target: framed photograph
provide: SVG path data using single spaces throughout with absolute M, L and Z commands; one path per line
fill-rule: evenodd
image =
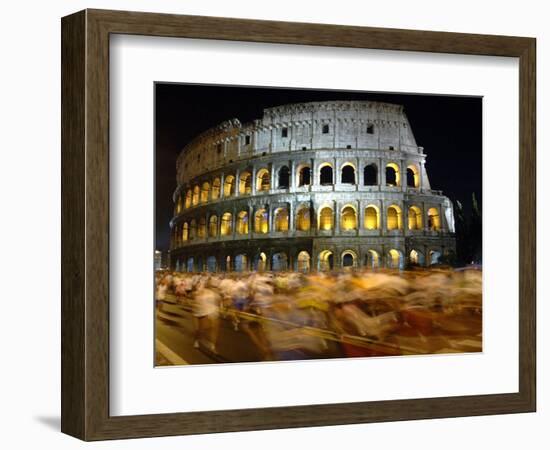
M 536 411 L 535 264 L 535 38 L 526 38 L 96 10 L 87 10 L 62 18 L 62 431 L 85 440 L 94 440 L 465 416 Z

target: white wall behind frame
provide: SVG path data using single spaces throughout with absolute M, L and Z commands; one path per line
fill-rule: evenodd
M 307 447 L 330 449 L 353 445 L 431 450 L 496 449 L 509 450 L 521 448 L 547 449 L 550 393 L 545 382 L 549 377 L 550 310 L 544 299 L 550 298 L 549 234 L 550 214 L 546 205 L 550 191 L 550 157 L 548 152 L 538 151 L 538 182 L 540 206 L 538 216 L 538 290 L 540 301 L 538 305 L 538 413 L 284 430 L 120 441 L 86 444 L 59 433 L 60 376 L 59 333 L 60 178 L 60 45 L 59 18 L 83 8 L 103 8 L 312 22 L 526 36 L 537 36 L 537 87 L 538 149 L 550 149 L 550 133 L 546 125 L 550 120 L 550 84 L 545 81 L 550 77 L 550 33 L 546 1 L 526 0 L 522 2 L 465 0 L 445 3 L 434 0 L 375 2 L 340 0 L 335 3 L 282 0 L 275 2 L 208 0 L 195 1 L 167 0 L 148 1 L 140 0 L 54 0 L 47 2 L 22 0 L 3 4 L 0 32 L 5 66 L 0 73 L 2 162 L 0 169 L 3 211 L 9 211 L 2 223 L 1 241 L 3 252 L 11 257 L 2 259 L 2 294 L 6 307 L 0 329 L 4 363 L 0 391 L 3 407 L 0 412 L 3 426 L 0 442 L 4 448 L 53 448 L 62 450 L 95 447 L 103 449 L 192 449 L 218 448 L 247 450 Z M 39 225 L 29 218 L 29 202 L 24 199 L 32 199 L 33 218 L 40 217 Z M 23 295 L 23 286 L 35 285 L 31 295 Z M 33 273 L 23 269 L 31 262 Z

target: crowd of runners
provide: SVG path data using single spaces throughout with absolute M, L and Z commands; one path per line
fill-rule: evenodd
M 359 271 L 335 273 L 260 272 L 242 273 L 185 273 L 159 270 L 156 274 L 156 293 L 157 307 L 161 313 L 166 302 L 177 303 L 189 309 L 194 321 L 194 345 L 216 354 L 221 321 L 226 321 L 234 330 L 245 333 L 256 348 L 260 360 L 268 360 L 344 356 L 369 356 L 481 351 L 482 285 L 482 272 L 476 268 L 457 270 L 441 268 L 400 272 L 392 271 Z

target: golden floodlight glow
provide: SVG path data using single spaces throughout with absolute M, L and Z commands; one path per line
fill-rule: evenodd
M 237 218 L 236 229 L 237 233 L 242 235 L 244 234 L 248 234 L 249 227 L 248 226 L 248 214 L 246 211 L 242 211 L 238 213 Z
M 223 236 L 230 235 L 232 232 L 232 217 L 231 213 L 227 212 L 222 215 L 220 233 Z
M 341 218 L 341 227 L 343 231 L 355 230 L 357 227 L 357 217 L 355 209 L 351 206 L 347 206 L 343 208 Z
M 224 197 L 231 197 L 235 192 L 235 177 L 232 175 L 227 175 L 224 182 L 224 189 L 223 193 Z
M 260 233 L 264 234 L 268 233 L 269 230 L 268 217 L 267 211 L 264 209 L 260 209 L 255 213 L 254 222 L 254 229 L 256 233 Z
M 289 219 L 288 210 L 285 208 L 277 208 L 274 213 L 275 225 L 275 231 L 280 232 L 288 231 L 289 227 Z
M 305 207 L 303 207 L 298 211 L 297 215 L 297 219 L 296 228 L 300 231 L 309 231 L 311 226 L 310 213 L 309 208 Z
M 429 208 L 428 213 L 428 226 L 430 230 L 434 230 L 436 231 L 440 230 L 441 226 L 441 222 L 439 212 L 437 208 L 431 207 L 433 208 Z
M 333 228 L 333 213 L 332 208 L 328 207 L 324 207 L 320 212 L 320 216 L 319 225 L 320 230 L 332 230 Z
M 365 228 L 368 230 L 375 230 L 379 228 L 379 215 L 378 210 L 375 206 L 371 205 L 365 209 Z

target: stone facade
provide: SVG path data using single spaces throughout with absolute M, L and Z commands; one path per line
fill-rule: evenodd
M 453 209 L 451 201 L 440 192 L 431 189 L 425 166 L 426 156 L 417 144 L 402 106 L 368 101 L 332 101 L 295 104 L 265 109 L 262 118 L 244 125 L 234 118 L 199 135 L 183 149 L 177 160 L 177 188 L 173 196 L 175 211 L 171 224 L 171 267 L 186 271 L 265 270 L 328 270 L 343 267 L 386 267 L 403 268 L 408 262 L 428 266 L 455 249 Z

